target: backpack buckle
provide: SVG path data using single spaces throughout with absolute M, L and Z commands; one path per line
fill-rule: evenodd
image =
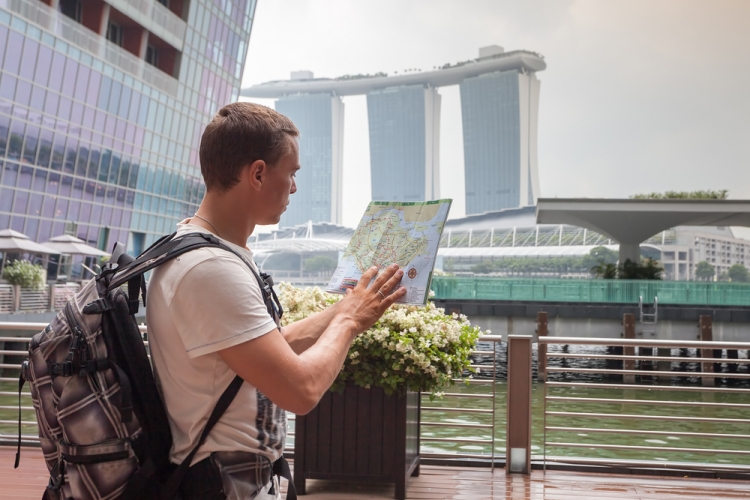
M 48 372 L 52 377 L 59 376 L 68 377 L 73 374 L 73 363 L 70 361 L 65 361 L 61 363 L 48 363 Z
M 99 298 L 85 305 L 82 311 L 83 313 L 88 315 L 95 314 L 100 314 L 105 311 L 112 309 L 109 304 L 108 301 L 102 298 Z

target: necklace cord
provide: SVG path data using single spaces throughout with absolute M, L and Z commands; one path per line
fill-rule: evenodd
M 195 213 L 194 216 L 204 221 L 210 225 L 213 229 L 217 236 L 221 238 L 221 236 L 215 225 L 207 219 Z

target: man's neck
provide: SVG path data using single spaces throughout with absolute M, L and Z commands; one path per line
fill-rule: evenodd
M 219 195 L 207 192 L 196 213 L 199 217 L 192 217 L 191 223 L 207 229 L 221 238 L 246 249 L 247 241 L 255 227 L 255 223 L 247 219 L 242 212 L 237 210 L 237 205 L 231 202 L 231 196 Z

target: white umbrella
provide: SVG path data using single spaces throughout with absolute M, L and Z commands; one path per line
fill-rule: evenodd
M 44 245 L 53 249 L 62 254 L 73 255 L 100 256 L 106 256 L 111 255 L 92 246 L 86 244 L 83 240 L 71 235 L 62 235 L 50 239 L 49 241 L 44 243 Z
M 60 251 L 32 241 L 29 237 L 19 232 L 10 229 L 0 230 L 0 252 L 9 253 L 24 253 L 48 255 L 58 255 Z

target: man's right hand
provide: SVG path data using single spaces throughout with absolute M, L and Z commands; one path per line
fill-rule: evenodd
M 340 320 L 353 322 L 353 329 L 355 334 L 359 334 L 371 327 L 393 303 L 402 298 L 406 293 L 406 289 L 402 287 L 397 287 L 403 276 L 403 272 L 396 263 L 385 268 L 378 276 L 378 268 L 374 266 L 369 269 L 362 275 L 354 289 L 347 291 L 346 297 L 341 301 L 336 314 Z

